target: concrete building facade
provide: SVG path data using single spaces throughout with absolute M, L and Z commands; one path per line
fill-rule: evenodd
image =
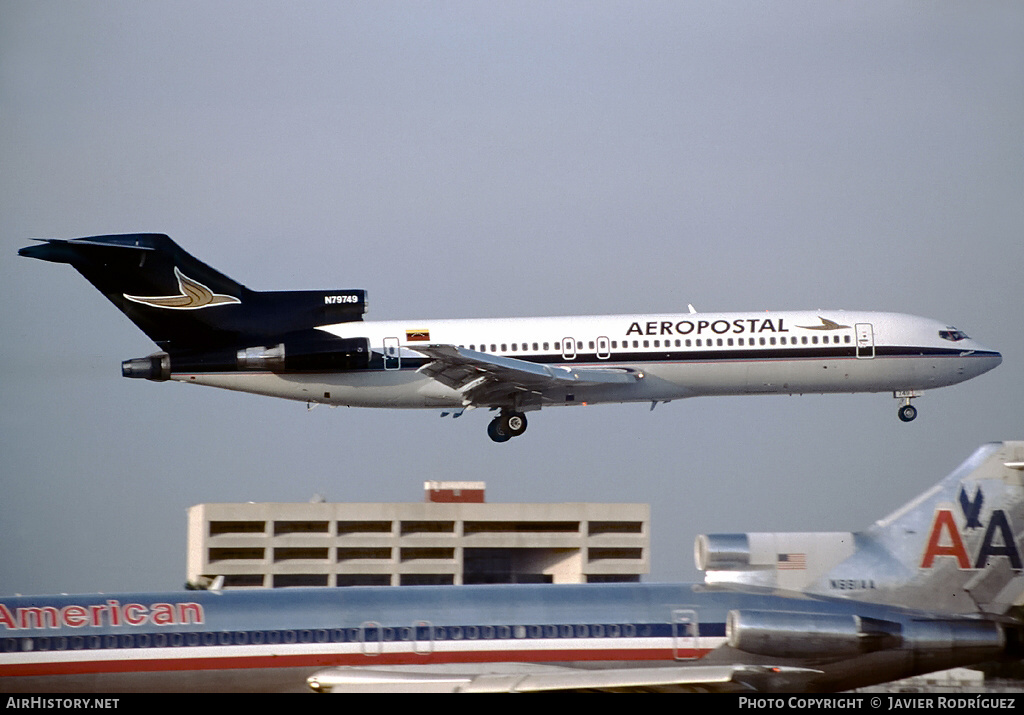
M 221 575 L 224 588 L 497 583 L 567 583 L 637 581 L 649 571 L 649 505 L 607 503 L 485 503 L 483 482 L 426 482 L 423 503 L 265 503 L 201 504 L 188 509 L 188 582 L 201 586 Z

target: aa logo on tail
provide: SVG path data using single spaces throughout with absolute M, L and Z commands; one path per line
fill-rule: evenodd
M 953 557 L 959 569 L 983 569 L 988 565 L 990 556 L 1006 556 L 1012 568 L 1018 570 L 1022 569 L 1022 561 L 1007 514 L 1003 509 L 994 509 L 989 516 L 987 525 L 980 521 L 984 497 L 979 486 L 973 499 L 968 496 L 966 490 L 961 487 L 958 501 L 964 517 L 964 530 L 986 529 L 976 556 L 972 561 L 964 542 L 964 538 L 958 526 L 952 509 L 945 507 L 936 509 L 920 568 L 932 568 L 938 557 Z

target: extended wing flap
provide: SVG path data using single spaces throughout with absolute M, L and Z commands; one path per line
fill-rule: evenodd
M 734 666 L 684 666 L 676 667 L 596 670 L 563 669 L 547 673 L 529 674 L 524 676 L 506 675 L 480 675 L 461 688 L 459 692 L 532 692 L 586 690 L 654 690 L 685 687 L 704 687 L 710 689 L 732 683 Z
M 523 676 L 512 682 L 512 676 L 481 675 L 457 692 L 534 692 L 557 691 L 626 691 L 671 692 L 685 691 L 708 692 L 759 691 L 781 685 L 792 686 L 796 683 L 821 674 L 819 670 L 805 668 L 738 665 L 699 665 L 644 668 L 607 669 L 601 670 L 561 669 L 547 673 L 535 673 Z
M 708 665 L 606 669 L 580 669 L 522 663 L 506 665 L 500 672 L 472 673 L 461 674 L 410 669 L 377 670 L 358 668 L 332 668 L 317 672 L 306 681 L 310 687 L 319 692 L 343 693 L 375 691 L 493 693 L 500 692 L 601 691 L 717 691 L 760 690 L 770 685 L 793 684 L 822 673 L 817 670 L 804 668 L 739 665 Z
M 540 392 L 546 389 L 571 385 L 632 384 L 643 378 L 641 373 L 624 369 L 576 368 L 546 365 L 513 358 L 480 352 L 453 345 L 416 345 L 414 350 L 430 358 L 430 362 L 420 368 L 419 372 L 435 379 L 452 389 L 461 390 L 469 404 L 486 405 L 512 393 L 524 391 Z

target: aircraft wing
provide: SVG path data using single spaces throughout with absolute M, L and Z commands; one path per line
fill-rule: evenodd
M 463 394 L 464 405 L 491 406 L 508 402 L 508 397 L 517 393 L 540 393 L 545 390 L 558 387 L 627 384 L 635 383 L 643 377 L 642 372 L 625 369 L 575 368 L 545 365 L 508 357 L 475 351 L 453 345 L 435 344 L 408 348 L 429 357 L 431 361 L 421 367 L 420 372 Z
M 525 664 L 513 664 L 504 672 L 464 674 L 406 669 L 367 669 L 355 667 L 332 668 L 317 672 L 306 680 L 313 691 L 336 693 L 369 692 L 454 692 L 467 693 L 579 691 L 652 692 L 728 692 L 762 690 L 768 685 L 791 689 L 822 672 L 809 668 L 742 665 L 672 666 L 666 667 L 604 669 L 582 669 Z

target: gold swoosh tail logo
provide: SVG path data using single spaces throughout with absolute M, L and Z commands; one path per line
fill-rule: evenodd
M 851 326 L 839 324 L 837 322 L 818 316 L 822 323 L 820 326 L 795 326 L 800 328 L 812 330 L 834 330 L 848 328 Z
M 134 302 L 153 307 L 177 310 L 189 310 L 209 307 L 217 305 L 242 303 L 239 299 L 233 296 L 215 293 L 208 287 L 182 274 L 176 266 L 174 272 L 178 282 L 180 294 L 172 296 L 134 296 L 123 294 L 125 298 Z

